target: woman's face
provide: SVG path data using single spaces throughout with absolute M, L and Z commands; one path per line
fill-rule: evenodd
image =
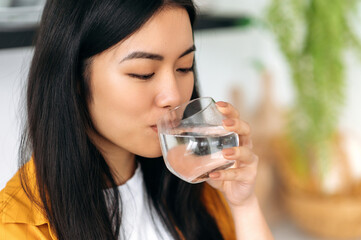
M 146 157 L 159 157 L 161 153 L 156 126 L 157 121 L 167 110 L 187 101 L 191 98 L 194 81 L 193 69 L 194 47 L 191 24 L 187 12 L 180 8 L 166 8 L 153 16 L 142 28 L 128 38 L 115 46 L 95 56 L 90 67 L 90 86 L 92 98 L 89 104 L 89 109 L 93 123 L 99 134 L 92 137 L 102 152 L 109 156 L 124 153 L 132 153 Z

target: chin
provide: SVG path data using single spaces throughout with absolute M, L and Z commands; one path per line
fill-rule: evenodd
M 157 158 L 162 156 L 162 153 L 160 147 L 157 149 L 148 149 L 148 151 L 139 153 L 140 154 L 136 154 L 142 157 L 149 158 Z
M 147 158 L 157 158 L 162 156 L 162 153 L 150 153 L 148 154 L 141 154 L 140 156 Z
M 134 149 L 130 150 L 130 151 L 139 156 L 147 158 L 157 158 L 162 156 L 161 146 L 158 138 L 159 137 L 155 138 L 151 137 L 153 138 L 144 138 L 140 143 L 136 144 L 138 148 Z

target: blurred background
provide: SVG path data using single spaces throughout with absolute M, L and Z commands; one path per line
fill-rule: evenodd
M 243 119 L 251 124 L 253 131 L 254 150 L 260 157 L 260 163 L 256 191 L 267 219 L 276 239 L 292 240 L 335 239 L 361 239 L 361 109 L 361 0 L 256 0 L 196 0 L 200 14 L 195 30 L 196 58 L 201 95 L 231 102 L 241 113 Z M 44 0 L 0 0 L 0 190 L 17 170 L 17 152 L 23 113 L 24 87 L 33 51 L 32 43 L 44 3 Z

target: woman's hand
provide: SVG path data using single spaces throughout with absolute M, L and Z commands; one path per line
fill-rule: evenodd
M 213 187 L 222 192 L 230 205 L 230 207 L 240 207 L 246 205 L 255 198 L 254 192 L 254 188 L 257 171 L 258 158 L 252 151 L 252 142 L 250 136 L 250 128 L 248 124 L 241 120 L 238 112 L 231 104 L 224 102 L 217 102 L 216 104 L 218 109 L 226 118 L 223 122 L 224 127 L 227 131 L 236 132 L 239 136 L 239 146 L 221 150 L 225 159 L 234 160 L 236 161 L 233 167 L 228 169 L 214 172 L 210 174 L 210 178 L 207 182 Z
M 257 198 L 254 193 L 254 188 L 257 171 L 258 157 L 252 151 L 252 142 L 250 136 L 250 129 L 249 125 L 240 119 L 238 111 L 229 103 L 221 102 L 216 103 L 219 110 L 226 118 L 223 125 L 226 130 L 239 134 L 240 146 L 222 150 L 223 155 L 226 159 L 235 160 L 236 162 L 233 167 L 228 169 L 214 172 L 210 174 L 210 178 L 207 182 L 212 186 L 222 192 L 229 204 L 232 214 L 236 230 L 236 238 L 239 240 L 247 239 L 262 240 L 272 240 L 274 239 L 260 209 Z

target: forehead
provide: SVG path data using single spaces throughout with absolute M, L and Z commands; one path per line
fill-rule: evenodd
M 116 45 L 113 51 L 114 55 L 126 55 L 134 51 L 140 51 L 153 52 L 165 56 L 174 54 L 179 56 L 184 51 L 193 45 L 193 37 L 191 23 L 187 12 L 185 9 L 178 7 L 168 7 L 159 11 L 153 16 L 137 31 L 125 40 Z

